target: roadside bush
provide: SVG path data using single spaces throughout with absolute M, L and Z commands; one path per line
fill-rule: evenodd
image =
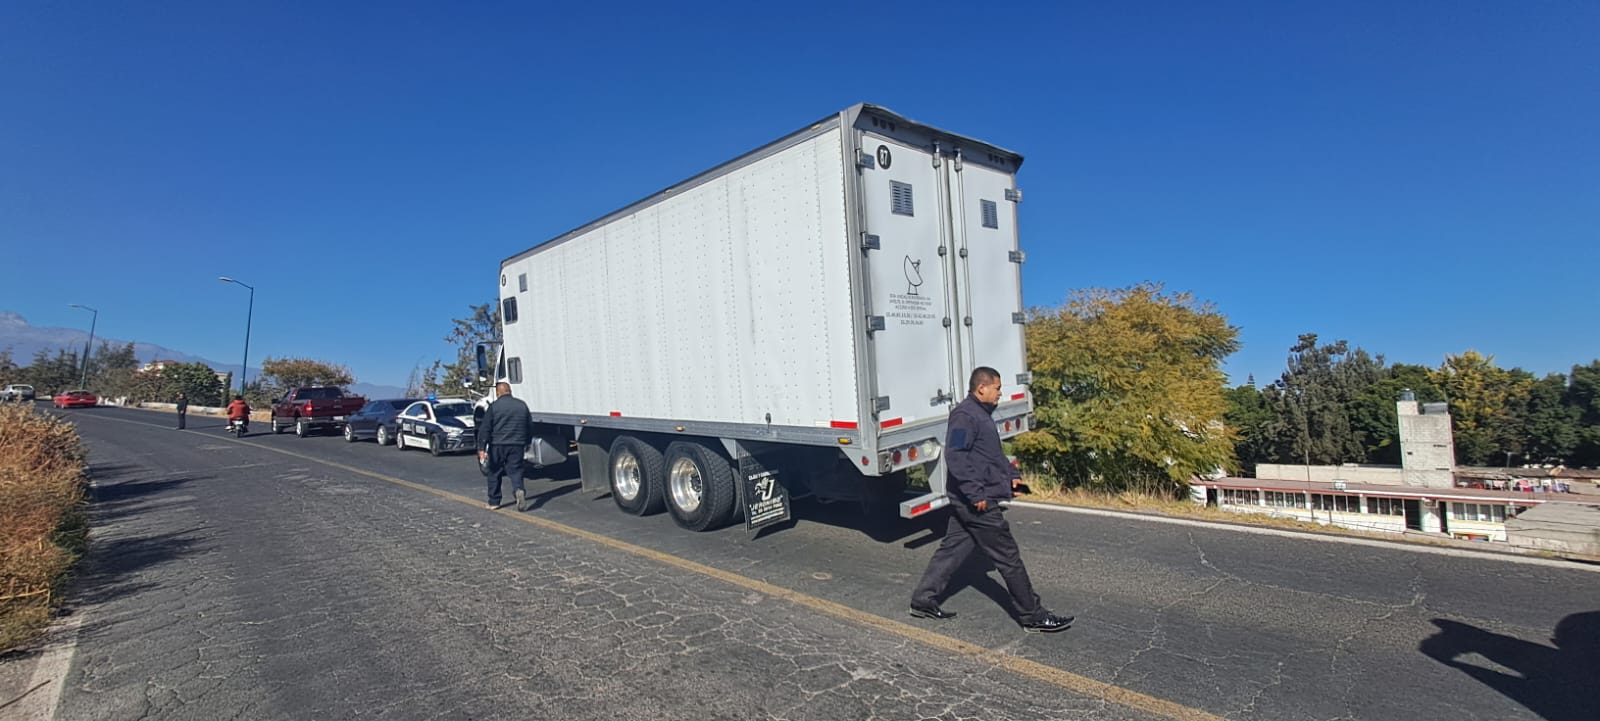
M 85 547 L 87 530 L 82 506 L 85 488 L 85 467 L 83 451 L 74 425 L 36 412 L 30 405 L 0 407 L 0 500 L 0 587 L 0 654 L 33 640 L 47 625 L 70 566 Z

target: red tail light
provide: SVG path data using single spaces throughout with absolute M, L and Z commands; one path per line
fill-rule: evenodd
M 304 412 L 309 415 L 313 412 L 313 404 L 311 401 L 307 401 L 305 405 Z

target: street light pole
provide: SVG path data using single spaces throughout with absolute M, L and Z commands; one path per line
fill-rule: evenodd
M 245 383 L 248 366 L 248 353 L 251 330 L 251 325 L 253 318 L 253 297 L 255 288 L 251 286 L 229 277 L 219 277 L 219 281 L 237 284 L 250 290 L 247 314 L 247 325 L 244 349 L 244 357 L 241 367 L 239 394 L 243 395 L 245 391 Z
M 80 379 L 80 388 L 86 389 L 88 365 L 97 322 L 98 310 L 79 304 L 70 304 L 69 307 L 86 310 L 92 312 L 91 328 L 85 348 L 82 366 L 82 371 Z

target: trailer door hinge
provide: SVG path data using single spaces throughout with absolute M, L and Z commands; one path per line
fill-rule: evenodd
M 881 240 L 879 236 L 874 234 L 869 234 L 863 233 L 862 248 L 865 250 L 879 250 L 881 247 Z
M 1018 250 L 1014 250 L 1008 252 L 1008 258 L 1010 262 L 1018 264 L 1024 264 L 1026 256 L 1024 251 Z
M 867 316 L 867 328 L 868 332 L 882 331 L 886 329 L 886 321 L 885 316 L 877 315 L 873 316 Z
M 1026 315 L 1022 312 L 1014 312 L 1012 315 L 1012 322 L 1015 324 L 1026 324 Z
M 1022 192 L 1020 189 L 1012 188 L 1004 190 L 1005 200 L 1018 203 L 1022 202 Z
M 891 406 L 889 396 L 881 396 L 874 399 L 874 409 L 878 412 L 889 410 Z
M 967 327 L 971 327 L 973 325 L 973 321 L 971 316 L 963 316 L 963 325 Z
M 939 389 L 936 395 L 930 399 L 930 406 L 937 406 L 949 403 L 954 400 L 953 397 L 942 389 Z
M 871 169 L 876 169 L 876 160 L 874 156 L 864 151 L 858 151 L 856 164 L 858 168 Z

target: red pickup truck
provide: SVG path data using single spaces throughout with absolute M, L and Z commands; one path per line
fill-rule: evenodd
M 305 437 L 314 430 L 329 428 L 342 428 L 348 416 L 357 413 L 366 403 L 366 399 L 359 396 L 346 395 L 340 387 L 327 386 L 323 387 L 298 387 L 289 389 L 282 398 L 273 404 L 271 410 L 271 425 L 273 433 L 281 433 L 292 426 L 299 437 Z

